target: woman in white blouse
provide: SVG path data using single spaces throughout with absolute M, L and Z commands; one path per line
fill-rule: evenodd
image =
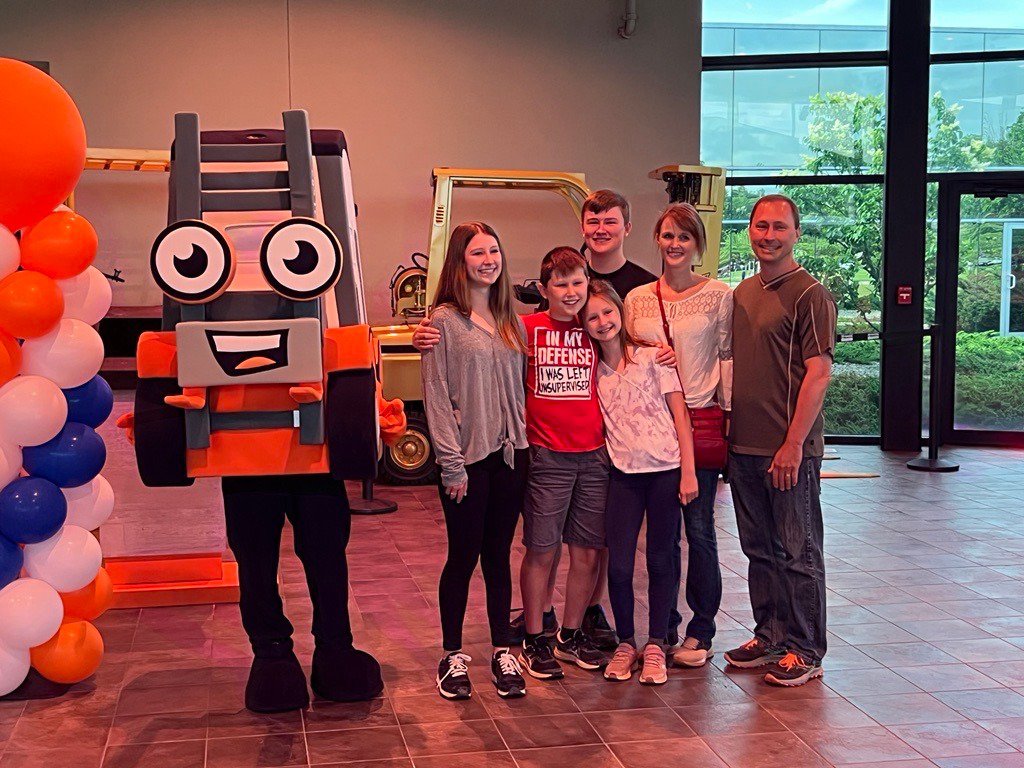
M 732 371 L 731 335 L 733 302 L 731 290 L 724 282 L 697 274 L 692 268 L 700 263 L 706 248 L 706 231 L 697 211 L 690 204 L 674 204 L 665 209 L 653 231 L 663 262 L 663 273 L 657 282 L 638 287 L 629 293 L 625 302 L 628 326 L 638 340 L 671 345 L 676 352 L 677 368 L 688 408 L 703 408 L 716 403 L 728 414 L 731 405 Z M 722 594 L 722 584 L 714 522 L 714 504 L 718 482 L 719 470 L 697 469 L 699 496 L 684 507 L 682 519 L 688 545 L 686 600 L 693 616 L 687 626 L 685 640 L 672 654 L 673 662 L 688 666 L 701 666 L 713 655 L 711 645 Z M 678 643 L 678 628 L 682 619 L 676 608 L 681 575 L 680 532 L 676 536 L 675 558 L 676 592 L 669 624 L 669 642 Z M 672 338 L 666 338 L 664 326 L 668 326 Z

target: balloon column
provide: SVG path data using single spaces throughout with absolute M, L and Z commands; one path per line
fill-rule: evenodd
M 44 677 L 58 683 L 75 683 L 93 674 L 103 656 L 103 641 L 92 623 L 111 602 L 112 591 L 97 539 L 90 533 L 108 518 L 115 502 L 109 483 L 99 474 L 107 458 L 104 442 L 95 429 L 107 419 L 114 405 L 111 389 L 99 375 L 104 345 L 93 327 L 108 311 L 112 296 L 107 279 L 91 264 L 97 252 L 97 234 L 86 219 L 61 205 L 76 185 L 85 161 L 85 131 L 80 115 L 69 95 L 50 77 L 25 63 L 0 58 L 0 166 L 0 696 L 20 686 L 32 666 Z

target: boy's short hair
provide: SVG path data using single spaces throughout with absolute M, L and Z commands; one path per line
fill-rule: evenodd
M 587 275 L 587 262 L 581 253 L 574 248 L 567 246 L 559 246 L 548 252 L 543 258 L 540 271 L 540 283 L 546 287 L 553 273 L 565 276 L 580 268 Z
M 754 204 L 751 210 L 749 224 L 752 225 L 758 208 L 762 203 L 779 202 L 787 204 L 791 211 L 795 228 L 800 229 L 801 216 L 799 207 L 793 199 L 783 194 L 774 193 L 765 195 L 758 199 Z
M 588 212 L 601 213 L 615 207 L 619 207 L 622 211 L 624 225 L 630 223 L 630 207 L 628 201 L 620 194 L 612 190 L 602 189 L 591 193 L 583 203 L 581 214 L 584 219 Z

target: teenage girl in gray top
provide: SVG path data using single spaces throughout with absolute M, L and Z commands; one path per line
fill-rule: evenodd
M 439 489 L 448 538 L 448 554 L 438 587 L 444 651 L 435 681 L 442 698 L 467 699 L 472 693 L 467 668 L 470 657 L 462 651 L 462 629 L 471 577 L 479 559 L 485 581 L 488 618 L 494 648 L 491 663 L 492 679 L 501 697 L 525 696 L 526 690 L 518 660 L 510 653 L 509 620 L 512 589 L 510 565 L 511 544 L 521 508 L 526 471 L 523 370 L 525 348 L 522 325 L 513 308 L 512 288 L 496 232 L 483 222 L 461 223 L 451 234 L 430 324 L 441 330 L 439 344 L 422 354 L 422 377 L 426 413 L 441 474 Z

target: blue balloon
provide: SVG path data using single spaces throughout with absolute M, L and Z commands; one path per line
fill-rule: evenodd
M 0 492 L 0 535 L 15 543 L 30 544 L 41 542 L 53 536 L 65 522 L 67 514 L 67 502 L 62 490 L 48 480 L 36 477 L 27 477 L 14 480 Z
M 56 436 L 49 441 L 38 446 L 23 448 L 23 467 L 30 475 L 48 480 L 62 488 L 76 487 L 89 482 L 101 471 L 106 459 L 106 447 L 101 437 L 91 428 L 80 423 L 68 422 Z
M 62 390 L 67 401 L 68 407 L 68 414 L 67 421 L 80 423 L 93 428 L 99 427 L 109 416 L 112 411 L 114 399 L 112 389 L 101 376 L 97 375 L 85 383 L 77 387 Z
M 5 538 L 0 535 L 0 590 L 18 578 L 23 566 L 23 550 L 15 543 Z

